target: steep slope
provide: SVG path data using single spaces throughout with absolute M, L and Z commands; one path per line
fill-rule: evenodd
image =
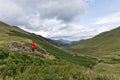
M 45 53 L 46 54 L 45 56 L 49 55 L 51 59 L 51 55 L 53 57 L 54 55 L 56 59 L 64 60 L 64 61 L 74 64 L 79 64 L 85 66 L 89 66 L 87 65 L 92 64 L 94 65 L 97 59 L 89 57 L 83 56 L 77 56 L 77 55 L 75 56 L 72 54 L 56 47 L 47 42 L 42 38 L 41 38 L 38 36 L 37 35 L 26 32 L 17 27 L 13 27 L 1 22 L 0 23 L 0 44 L 1 48 L 8 48 L 6 49 L 10 48 L 9 49 L 15 51 L 19 52 L 18 51 L 26 53 L 32 53 L 29 49 L 30 49 L 31 42 L 32 40 L 35 41 L 36 45 L 37 45 L 36 49 L 36 53 L 35 51 L 34 54 L 36 54 L 36 55 L 40 53 L 43 54 Z M 11 49 L 11 45 L 14 46 L 18 45 L 17 46 L 17 50 L 16 51 L 16 47 L 14 47 Z M 22 49 L 25 48 L 24 50 Z M 27 48 L 28 50 L 26 50 Z M 21 48 L 22 47 L 24 48 Z
M 111 55 L 119 55 L 120 49 L 120 27 L 119 27 L 115 29 L 110 31 L 104 32 L 92 38 L 87 40 L 83 40 L 76 44 L 73 44 L 67 47 L 67 49 L 71 50 L 71 51 L 85 55 L 97 56 L 98 57 L 103 57 Z

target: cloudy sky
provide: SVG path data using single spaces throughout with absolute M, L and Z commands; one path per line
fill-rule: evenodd
M 64 39 L 73 41 L 78 40 L 90 38 L 102 32 L 110 30 L 119 26 L 120 26 L 120 0 L 0 0 L 0 21 L 6 22 L 7 23 L 11 25 L 16 25 L 23 29 L 27 31 L 41 35 L 48 38 L 55 39 Z

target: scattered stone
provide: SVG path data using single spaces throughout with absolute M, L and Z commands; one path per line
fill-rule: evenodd
M 26 44 L 22 42 L 10 42 L 6 45 L 6 49 L 7 48 L 13 51 L 18 52 L 26 52 L 30 53 L 29 52 L 34 54 L 32 55 L 38 55 L 43 57 L 47 59 L 55 59 L 55 56 L 54 56 L 50 54 L 40 46 L 38 45 L 36 45 L 35 50 L 35 52 L 32 51 L 31 44 Z
M 7 44 L 6 47 L 11 50 L 13 51 L 20 52 L 31 52 L 31 47 L 30 46 L 26 46 L 24 43 L 18 42 L 11 42 Z

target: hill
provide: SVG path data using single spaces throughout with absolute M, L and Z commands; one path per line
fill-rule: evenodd
M 19 80 L 17 79 L 24 80 L 28 80 L 32 77 L 36 80 L 36 78 L 42 80 L 51 79 L 49 80 L 58 79 L 64 80 L 68 79 L 74 75 L 72 73 L 75 71 L 71 69 L 78 66 L 80 68 L 78 69 L 83 68 L 80 66 L 89 67 L 89 64 L 92 64 L 92 66 L 96 65 L 97 59 L 92 57 L 87 56 L 83 56 L 73 55 L 73 53 L 68 52 L 53 45 L 46 41 L 45 38 L 39 36 L 35 34 L 27 32 L 15 26 L 11 26 L 5 23 L 1 22 L 0 23 L 0 74 L 1 72 L 0 79 L 8 80 L 11 79 Z M 31 49 L 31 42 L 34 41 L 35 41 L 36 46 L 35 48 L 35 52 L 32 52 Z M 71 71 L 70 73 L 66 72 L 64 69 L 68 69 L 67 68 Z M 57 72 L 59 73 L 55 73 L 55 70 L 61 70 Z M 69 76 L 68 77 L 64 74 L 69 74 Z M 62 68 L 64 70 L 64 71 L 61 72 Z M 48 70 L 48 75 L 46 70 Z M 79 73 L 77 72 L 75 72 L 75 74 Z M 43 71 L 39 70 L 42 69 L 43 69 Z M 76 75 L 77 76 L 79 77 L 79 75 Z M 72 66 L 74 67 L 69 67 Z M 51 68 L 50 70 L 48 69 Z M 54 76 L 55 78 L 52 77 Z M 60 77 L 63 76 L 62 78 Z M 42 71 L 42 75 L 41 73 Z M 38 76 L 39 74 L 39 78 Z M 35 70 L 37 71 L 34 71 Z M 30 71 L 32 72 L 29 72 Z M 38 72 L 39 71 L 41 72 Z M 30 76 L 27 76 L 28 75 Z
M 104 61 L 104 62 L 111 63 L 118 63 L 120 62 L 119 58 L 120 60 L 120 27 L 117 28 L 110 31 L 104 32 L 92 38 L 85 40 L 83 40 L 74 44 L 68 46 L 65 48 L 80 55 L 88 55 L 93 57 L 93 56 Z
M 111 79 L 118 80 L 118 76 L 120 75 L 116 74 L 116 70 L 114 70 L 115 72 L 110 73 L 111 67 L 105 67 L 109 64 L 105 64 L 101 63 L 101 58 L 99 61 L 96 57 L 89 55 L 89 56 L 74 54 L 74 52 L 67 51 L 53 45 L 43 37 L 32 33 L 27 32 L 15 26 L 11 26 L 5 23 L 1 22 L 0 23 L 0 79 L 3 80 L 107 80 Z M 32 40 L 35 41 L 36 46 L 35 48 L 35 52 L 32 52 L 31 49 L 31 44 Z M 118 68 L 114 67 L 115 68 L 118 70 Z
M 1 39 L 0 45 L 3 49 L 5 47 L 15 51 L 14 48 L 16 48 L 18 52 L 19 51 L 21 52 L 20 48 L 19 47 L 23 46 L 24 49 L 26 49 L 21 51 L 25 52 L 30 52 L 30 49 L 29 49 L 31 45 L 31 42 L 32 40 L 35 41 L 37 46 L 36 47 L 36 52 L 37 54 L 41 53 L 41 54 L 45 53 L 49 55 L 54 56 L 59 59 L 65 60 L 65 61 L 73 63 L 82 65 L 86 65 L 90 63 L 91 63 L 92 59 L 91 61 L 89 60 L 87 61 L 86 58 L 87 57 L 79 56 L 74 56 L 70 53 L 59 48 L 49 43 L 44 40 L 45 38 L 37 36 L 37 35 L 26 32 L 25 31 L 20 29 L 21 28 L 16 27 L 8 26 L 10 25 L 1 22 L 0 25 L 0 38 L 1 36 L 0 40 Z M 12 47 L 13 49 L 11 49 L 11 45 Z M 82 62 L 79 60 L 83 60 Z M 88 58 L 91 59 L 93 58 Z M 94 62 L 94 57 L 93 60 Z M 87 63 L 85 62 L 89 62 Z
M 59 41 L 66 44 L 71 44 L 72 41 L 67 40 L 63 39 L 59 39 L 58 41 Z
M 90 56 L 94 57 L 98 59 L 100 63 L 94 67 L 95 70 L 102 71 L 106 71 L 112 74 L 116 73 L 119 74 L 120 74 L 118 71 L 120 66 L 120 27 L 117 28 L 109 31 L 107 31 L 102 33 L 92 38 L 86 40 L 82 40 L 78 42 L 72 44 L 66 47 L 64 47 L 64 49 L 66 48 L 68 50 L 75 53 L 75 54 L 79 55 Z M 113 80 L 115 79 L 110 79 Z M 103 78 L 102 80 L 104 80 Z

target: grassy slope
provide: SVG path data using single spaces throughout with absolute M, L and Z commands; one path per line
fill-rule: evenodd
M 66 48 L 69 50 L 75 52 L 80 55 L 88 55 L 94 57 L 95 57 L 100 60 L 101 60 L 101 63 L 100 63 L 94 67 L 94 70 L 101 71 L 107 71 L 107 72 L 112 74 L 115 73 L 119 73 L 120 75 L 119 69 L 120 71 L 119 66 L 120 68 L 120 27 L 117 28 L 113 30 L 102 33 L 90 39 L 82 41 L 76 44 L 71 45 Z
M 56 47 L 52 45 L 45 41 L 44 40 L 44 39 L 37 36 L 24 31 L 16 27 L 12 27 L 6 24 L 2 23 L 0 23 L 0 74 L 0 79 L 12 80 L 111 80 L 118 80 L 119 76 L 119 74 L 115 75 L 109 74 L 111 72 L 104 69 L 106 69 L 105 64 L 101 65 L 99 64 L 96 66 L 94 67 L 98 67 L 98 69 L 90 70 L 90 69 L 79 66 L 80 65 L 84 66 L 88 66 L 88 64 L 94 64 L 96 60 L 97 59 L 89 57 L 83 56 L 79 56 L 70 54 L 70 53 Z M 31 43 L 31 40 L 33 40 L 39 45 L 43 48 L 49 53 L 54 55 L 59 59 L 55 60 L 44 60 L 40 58 L 42 57 L 37 56 L 33 56 L 33 54 L 27 54 L 25 53 L 19 54 L 16 52 L 10 51 L 5 49 L 4 46 L 7 43 L 13 41 L 18 41 L 26 43 Z M 112 67 L 107 67 L 108 69 L 112 69 Z M 77 65 L 73 65 L 75 64 L 79 64 Z M 75 63 L 74 64 L 70 64 L 73 63 Z M 65 63 L 68 62 L 70 63 Z
M 7 43 L 11 41 L 21 41 L 25 43 L 31 43 L 31 40 L 34 40 L 37 44 L 38 45 L 39 45 L 43 48 L 49 53 L 56 56 L 58 58 L 62 60 L 62 59 L 69 62 L 82 65 L 85 66 L 86 66 L 91 63 L 91 64 L 95 64 L 96 59 L 94 58 L 88 57 L 78 56 L 74 56 L 68 52 L 67 52 L 56 47 L 52 45 L 47 42 L 42 38 L 40 38 L 40 37 L 33 34 L 31 34 L 20 29 L 16 27 L 12 27 L 6 24 L 2 23 L 0 23 L 0 38 L 1 36 L 0 40 L 1 38 L 0 45 L 2 46 Z
M 96 55 L 96 56 L 109 54 L 113 55 L 112 54 L 120 51 L 120 27 L 118 27 L 118 28 L 113 30 L 102 33 L 90 39 L 86 40 L 83 41 L 76 44 L 74 44 L 68 47 L 68 49 L 74 51 L 78 53 L 83 53 L 81 54 L 85 53 L 84 54 Z

